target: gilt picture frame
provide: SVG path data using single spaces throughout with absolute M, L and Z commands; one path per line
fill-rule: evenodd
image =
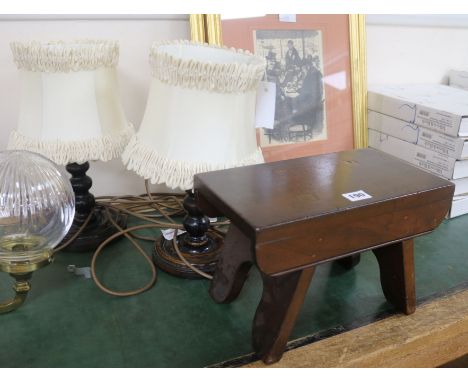
M 270 69 L 270 80 L 276 81 L 277 90 L 286 94 L 283 98 L 277 97 L 277 107 L 284 109 L 275 113 L 275 130 L 269 132 L 263 129 L 258 129 L 257 136 L 266 161 L 271 161 L 357 148 L 367 147 L 367 104 L 365 34 L 365 15 L 295 15 L 295 22 L 281 22 L 279 15 L 266 15 L 262 17 L 223 20 L 222 15 L 205 15 L 205 41 L 248 50 L 266 57 L 268 65 L 277 67 L 275 79 Z M 315 101 L 311 98 L 307 107 L 307 98 L 302 102 L 298 96 L 306 93 L 305 84 L 311 71 L 317 79 L 323 77 L 323 95 L 319 87 L 315 87 Z M 288 49 L 288 41 L 299 54 L 293 67 L 285 56 Z M 320 101 L 323 96 L 323 120 L 320 114 Z M 283 122 L 286 115 L 291 117 L 289 121 Z M 306 113 L 298 113 L 306 109 Z

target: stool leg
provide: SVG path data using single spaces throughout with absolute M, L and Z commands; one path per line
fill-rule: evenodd
M 287 343 L 288 338 L 295 323 L 306 293 L 314 272 L 315 268 L 311 267 L 304 270 L 275 277 L 262 274 L 263 282 L 263 294 L 254 319 L 253 330 L 253 345 L 255 350 L 259 356 L 267 365 L 276 362 L 281 359 Z
M 413 246 L 413 240 L 411 239 L 378 248 L 373 250 L 379 264 L 382 289 L 387 300 L 400 310 L 407 314 L 414 313 L 416 305 L 415 282 Z
M 224 245 L 218 261 L 209 292 L 214 301 L 221 303 L 228 303 L 234 300 L 239 294 L 244 284 L 250 269 L 253 263 L 254 254 L 252 244 L 248 237 L 243 234 L 236 226 L 231 223 L 225 239 Z

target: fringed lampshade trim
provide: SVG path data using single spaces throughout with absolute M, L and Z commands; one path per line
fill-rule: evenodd
M 94 138 L 76 141 L 41 141 L 23 135 L 14 130 L 10 135 L 8 149 L 17 150 L 26 150 L 38 153 L 43 155 L 59 165 L 65 165 L 69 163 L 83 163 L 90 160 L 108 161 L 120 156 L 130 139 L 135 133 L 132 125 L 129 125 L 127 129 L 116 135 L 102 136 L 98 138 Z
M 104 40 L 78 40 L 69 42 L 59 41 L 54 41 L 43 43 L 38 41 L 22 42 L 12 42 L 10 45 L 13 55 L 14 61 L 18 69 L 37 72 L 72 72 L 88 70 L 94 70 L 103 67 L 109 68 L 117 66 L 119 55 L 119 43 L 116 41 Z
M 224 93 L 230 93 L 251 91 L 256 89 L 261 78 L 265 71 L 266 63 L 264 58 L 253 54 L 247 51 L 213 45 L 182 40 L 183 41 L 173 41 L 154 43 L 151 49 L 150 56 L 150 62 L 153 76 L 162 82 L 170 85 Z M 206 61 L 200 61 L 196 59 L 176 57 L 164 51 L 164 47 L 169 45 L 205 46 L 214 49 L 224 50 L 236 54 L 248 57 L 248 62 L 235 61 L 227 63 L 219 63 L 211 62 L 208 57 Z
M 195 174 L 212 171 L 254 164 L 263 163 L 264 161 L 261 149 L 257 149 L 249 156 L 237 163 L 214 164 L 210 163 L 195 163 L 187 161 L 178 161 L 169 159 L 162 156 L 146 145 L 138 139 L 137 135 L 134 135 L 122 155 L 122 160 L 127 169 L 135 171 L 140 176 L 149 180 L 154 184 L 165 184 L 172 189 L 179 188 L 183 190 L 188 190 L 193 188 L 193 178 Z

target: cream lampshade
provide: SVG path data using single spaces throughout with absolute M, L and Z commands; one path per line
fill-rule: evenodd
M 138 133 L 131 139 L 122 156 L 124 164 L 131 170 L 152 182 L 189 191 L 183 205 L 188 213 L 183 223 L 187 232 L 178 238 L 178 245 L 187 260 L 205 272 L 212 272 L 216 261 L 216 252 L 220 247 L 220 239 L 206 233 L 209 227 L 209 220 L 198 208 L 192 191 L 194 174 L 263 162 L 261 150 L 257 147 L 255 125 L 256 90 L 265 70 L 265 60 L 248 52 L 186 41 L 155 43 L 150 52 L 152 80 L 145 113 Z M 154 261 L 163 269 L 173 274 L 184 277 L 197 277 L 195 273 L 179 260 L 171 242 L 162 238 L 155 245 Z
M 71 181 L 75 193 L 76 203 L 75 219 L 68 235 L 73 235 L 86 219 L 95 206 L 94 197 L 88 191 L 93 181 L 85 174 L 89 166 L 88 161 L 95 160 L 107 161 L 119 156 L 135 131 L 127 121 L 119 98 L 116 68 L 118 62 L 119 50 L 118 42 L 105 40 L 78 40 L 69 42 L 58 41 L 43 43 L 35 41 L 27 42 L 12 42 L 11 47 L 14 61 L 19 71 L 21 93 L 18 123 L 17 128 L 11 133 L 8 148 L 26 150 L 41 154 L 58 164 L 65 166 L 72 175 Z M 96 208 L 88 227 L 69 249 L 78 251 L 93 249 L 108 236 L 115 232 L 114 226 Z
M 8 149 L 24 149 L 42 154 L 58 164 L 63 165 L 74 162 L 81 163 L 91 160 L 107 161 L 119 156 L 133 133 L 133 127 L 127 123 L 119 97 L 116 69 L 119 53 L 118 43 L 113 41 L 99 40 L 84 40 L 86 41 L 40 43 L 35 41 L 26 43 L 18 42 L 11 43 L 14 61 L 19 71 L 20 77 L 21 94 L 19 116 L 17 128 L 11 134 Z
M 139 131 L 132 139 L 122 155 L 126 167 L 154 183 L 163 183 L 172 188 L 191 189 L 193 185 L 193 175 L 197 173 L 263 162 L 263 157 L 256 143 L 255 122 L 255 103 L 257 86 L 265 70 L 265 62 L 262 58 L 243 51 L 193 43 L 184 41 L 154 44 L 149 55 L 152 72 L 152 80 L 145 113 Z

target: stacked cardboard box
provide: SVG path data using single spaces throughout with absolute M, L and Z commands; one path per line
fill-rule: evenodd
M 468 71 L 463 71 L 451 70 L 449 73 L 449 83 L 451 87 L 454 87 L 462 89 L 468 90 Z
M 410 86 L 390 86 L 370 87 L 368 95 L 368 108 L 369 146 L 383 151 L 398 157 L 432 173 L 453 181 L 456 187 L 449 217 L 453 217 L 468 213 L 468 91 L 443 85 L 414 85 Z

